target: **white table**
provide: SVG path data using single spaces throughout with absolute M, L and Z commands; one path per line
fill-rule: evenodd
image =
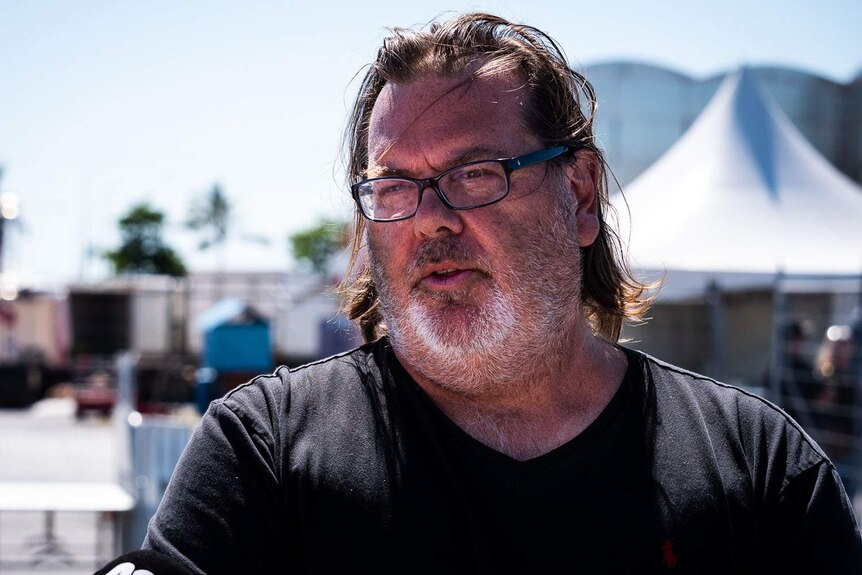
M 118 484 L 106 482 L 45 482 L 41 481 L 15 482 L 0 481 L 0 513 L 7 511 L 23 511 L 40 512 L 45 514 L 45 523 L 44 534 L 33 547 L 34 564 L 40 563 L 50 557 L 62 560 L 71 558 L 71 554 L 64 550 L 54 531 L 54 521 L 56 512 L 92 512 L 99 513 L 101 518 L 107 518 L 111 526 L 112 540 L 107 555 L 107 560 L 122 553 L 120 547 L 122 522 L 122 513 L 130 511 L 135 505 L 134 498 Z M 99 545 L 97 540 L 96 563 L 101 561 Z

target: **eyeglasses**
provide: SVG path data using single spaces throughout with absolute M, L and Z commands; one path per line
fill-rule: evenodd
M 369 220 L 377 222 L 392 222 L 412 218 L 419 208 L 425 188 L 431 187 L 445 206 L 453 210 L 466 210 L 490 205 L 500 201 L 508 195 L 510 184 L 510 175 L 513 171 L 558 157 L 572 149 L 567 146 L 557 146 L 552 148 L 512 158 L 474 161 L 454 167 L 432 178 L 418 179 L 399 176 L 387 176 L 362 180 L 351 186 L 352 195 L 364 216 Z

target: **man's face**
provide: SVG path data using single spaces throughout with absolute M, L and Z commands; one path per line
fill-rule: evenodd
M 548 348 L 549 341 L 566 331 L 566 322 L 578 313 L 580 282 L 579 245 L 592 242 L 592 223 L 587 222 L 588 237 L 578 237 L 579 199 L 575 189 L 576 169 L 555 170 L 543 163 L 512 172 L 509 196 L 497 204 L 472 210 L 453 211 L 446 208 L 431 189 L 426 189 L 416 215 L 406 221 L 367 224 L 372 269 L 395 350 L 406 365 L 429 379 L 467 391 L 481 392 L 480 381 L 512 377 L 513 362 L 536 361 L 527 357 L 534 347 Z M 369 135 L 369 176 L 398 174 L 418 178 L 432 177 L 452 167 L 469 161 L 517 156 L 543 149 L 543 145 L 522 127 L 526 95 L 518 78 L 514 77 L 460 78 L 425 77 L 408 83 L 385 85 L 373 109 Z

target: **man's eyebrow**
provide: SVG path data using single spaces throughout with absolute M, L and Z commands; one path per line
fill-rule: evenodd
M 449 160 L 448 165 L 446 169 L 465 163 L 481 160 L 494 160 L 506 156 L 500 152 L 499 148 L 493 148 L 489 146 L 479 145 L 465 150 L 456 155 Z
M 369 167 L 365 171 L 364 177 L 369 178 L 403 175 L 397 170 L 385 165 L 378 165 L 373 167 Z
M 489 146 L 481 145 L 465 149 L 458 152 L 447 160 L 445 164 L 439 167 L 439 172 L 441 173 L 453 167 L 474 161 L 487 160 L 493 160 L 506 157 L 506 155 L 501 153 L 499 148 L 493 148 Z M 412 177 L 406 171 L 386 165 L 376 165 L 367 169 L 365 177 L 370 178 L 392 176 L 403 176 Z

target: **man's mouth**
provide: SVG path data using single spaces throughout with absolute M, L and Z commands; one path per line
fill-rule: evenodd
M 420 286 L 431 291 L 445 291 L 459 289 L 466 287 L 471 280 L 479 273 L 478 270 L 468 268 L 446 267 L 442 267 L 438 269 L 432 269 L 425 273 L 419 283 Z

